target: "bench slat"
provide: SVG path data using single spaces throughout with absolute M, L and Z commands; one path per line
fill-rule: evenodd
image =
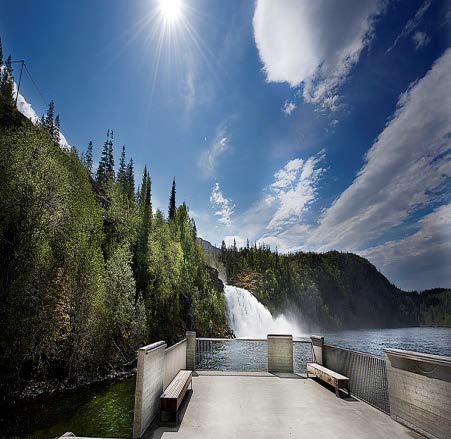
M 181 370 L 167 387 L 163 393 L 160 398 L 160 405 L 162 411 L 176 411 L 177 413 L 178 408 L 181 403 L 190 384 L 192 379 L 192 372 L 185 370 Z
M 335 387 L 337 397 L 339 397 L 339 388 L 346 388 L 348 391 L 348 396 L 350 396 L 349 378 L 335 372 L 323 366 L 316 363 L 307 363 L 307 373 L 311 373 L 323 381 Z
M 327 374 L 338 380 L 349 380 L 349 378 L 329 369 L 323 366 L 316 363 L 308 363 L 308 365 L 312 368 Z

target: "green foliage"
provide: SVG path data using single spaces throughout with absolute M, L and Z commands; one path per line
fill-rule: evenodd
M 10 126 L 14 124 L 17 120 L 17 116 L 15 108 L 15 98 L 13 90 L 13 72 L 12 65 L 11 56 L 9 56 L 5 66 L 0 63 L 1 68 L 0 75 L 0 124 L 4 126 Z
M 236 246 L 228 248 L 222 243 L 220 260 L 226 265 L 227 277 L 230 283 L 249 289 L 274 313 L 291 312 L 298 316 L 301 322 L 312 329 L 339 329 L 411 326 L 415 325 L 450 326 L 451 306 L 451 290 L 420 294 L 404 292 L 392 284 L 371 264 L 365 259 L 353 254 L 334 251 L 320 254 L 311 252 L 280 255 L 265 246 L 247 247 L 237 251 Z
M 169 203 L 168 212 L 168 217 L 171 221 L 175 218 L 176 212 L 176 188 L 175 177 L 172 184 L 172 185 Z
M 223 289 L 205 263 L 203 251 L 197 241 L 195 223 L 190 219 L 185 203 L 176 208 L 173 220 L 166 219 L 160 211 L 152 212 L 150 175 L 145 171 L 139 196 L 134 195 L 133 160 L 125 167 L 125 149 L 122 154 L 117 181 L 110 169 L 113 165 L 112 133 L 108 132 L 95 182 L 91 177 L 92 143 L 84 161 L 79 158 L 75 149 L 64 151 L 52 140 L 47 126 L 32 124 L 21 115 L 11 127 L 0 126 L 0 302 L 0 375 L 2 384 L 20 385 L 21 381 L 32 379 L 67 379 L 75 381 L 103 374 L 134 361 L 137 347 L 162 338 L 171 343 L 183 337 L 185 330 L 196 330 L 201 335 L 223 335 L 227 332 Z M 49 108 L 46 123 L 53 121 L 53 108 Z

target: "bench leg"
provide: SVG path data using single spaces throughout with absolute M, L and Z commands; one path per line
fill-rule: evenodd
M 348 390 L 348 397 L 351 397 L 351 393 L 350 388 L 349 386 L 347 390 Z
M 336 396 L 339 398 L 340 398 L 339 388 L 337 386 L 335 389 Z

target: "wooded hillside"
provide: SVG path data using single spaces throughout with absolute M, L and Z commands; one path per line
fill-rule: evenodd
M 335 251 L 324 253 L 300 252 L 293 254 L 281 255 L 264 246 L 248 246 L 240 250 L 233 246 L 228 248 L 223 244 L 219 257 L 226 267 L 228 283 L 248 289 L 274 313 L 290 312 L 299 318 L 300 322 L 312 329 L 334 329 L 375 328 L 413 326 L 451 326 L 451 289 L 438 289 L 420 293 L 403 291 L 396 287 L 367 260 L 352 253 L 342 253 Z
M 136 191 L 133 160 L 126 161 L 125 146 L 115 167 L 113 131 L 108 130 L 100 158 L 93 157 L 93 146 L 90 142 L 85 153 L 79 155 L 76 149 L 64 150 L 59 147 L 59 116 L 55 116 L 55 107 L 52 101 L 47 114 L 35 126 L 14 108 L 12 67 L 3 68 L 0 88 L 0 382 L 12 389 L 31 379 L 75 382 L 103 375 L 129 364 L 136 358 L 136 349 L 149 342 L 162 339 L 171 344 L 184 335 L 185 330 L 194 330 L 203 335 L 223 335 L 226 331 L 224 295 L 221 286 L 206 263 L 203 251 L 196 238 L 196 227 L 185 204 L 176 205 L 176 184 L 174 179 L 170 192 L 168 214 L 152 208 L 150 171 L 146 170 Z M 98 169 L 93 169 L 93 161 L 99 161 Z

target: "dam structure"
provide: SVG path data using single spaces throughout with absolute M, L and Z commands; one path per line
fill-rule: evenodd
M 139 349 L 136 381 L 133 438 L 315 438 L 436 438 L 443 439 L 451 437 L 451 357 L 441 356 L 396 349 L 386 349 L 383 357 L 328 344 L 327 337 L 302 334 L 297 323 L 284 315 L 274 316 L 247 290 L 227 285 L 225 291 L 229 324 L 238 338 L 199 338 L 195 332 L 188 331 L 185 338 L 171 347 L 161 340 Z M 175 422 L 168 423 L 162 415 L 163 399 L 168 396 L 177 399 Z M 172 395 L 176 386 L 179 396 Z

